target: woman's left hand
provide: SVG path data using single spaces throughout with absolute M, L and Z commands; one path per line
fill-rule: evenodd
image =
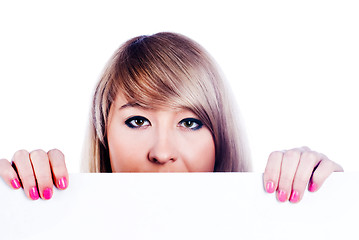
M 264 186 L 267 192 L 270 193 L 277 191 L 277 197 L 279 201 L 284 202 L 288 200 L 294 203 L 299 202 L 302 198 L 307 185 L 308 183 L 308 190 L 314 192 L 318 190 L 329 175 L 333 172 L 342 172 L 343 168 L 336 163 L 328 159 L 328 157 L 323 154 L 313 151 L 307 147 L 303 147 L 284 151 L 275 151 L 270 154 L 264 174 Z

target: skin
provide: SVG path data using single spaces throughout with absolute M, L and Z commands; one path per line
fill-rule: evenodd
M 308 190 L 312 192 L 317 191 L 332 172 L 342 172 L 343 168 L 323 154 L 313 151 L 307 147 L 303 147 L 284 151 L 276 151 L 271 153 L 268 159 L 267 165 L 263 176 L 264 184 L 266 191 L 270 193 L 272 189 L 277 192 L 277 197 L 279 201 L 284 202 L 288 200 L 294 203 L 299 202 L 302 198 L 307 185 L 308 183 Z M 272 185 L 274 187 L 268 187 Z
M 197 125 L 183 119 L 199 119 L 192 112 L 184 109 L 173 110 L 167 109 L 148 109 L 140 107 L 133 103 L 129 104 L 122 95 L 118 95 L 110 110 L 108 126 L 107 125 L 111 164 L 114 172 L 202 172 L 211 172 L 214 168 L 214 157 L 215 153 L 214 142 L 209 130 L 204 126 L 198 129 L 193 130 Z M 263 178 L 264 189 L 270 193 L 276 192 L 279 201 L 284 202 L 288 200 L 294 203 L 301 201 L 307 185 L 309 191 L 317 191 L 332 172 L 337 171 L 343 171 L 342 167 L 330 160 L 323 154 L 313 151 L 307 147 L 303 147 L 284 151 L 275 151 L 269 155 Z M 0 159 L 0 175 L 9 186 L 15 189 L 23 188 L 28 198 L 35 200 L 40 197 L 47 200 L 51 198 L 53 185 L 60 189 L 66 189 L 69 181 L 68 172 L 66 168 L 64 155 L 61 151 L 54 149 L 47 152 L 39 149 L 29 153 L 25 150 L 20 150 L 15 153 L 11 163 L 5 159 Z M 132 118 L 136 116 L 141 116 L 142 120 L 138 118 Z M 22 183 L 16 185 L 16 181 Z M 38 194 L 38 198 L 34 192 Z
M 184 109 L 152 109 L 144 108 L 135 103 L 128 103 L 122 94 L 118 94 L 116 99 L 110 110 L 108 128 L 108 136 L 107 134 L 112 170 L 115 172 L 211 172 L 214 170 L 215 156 L 215 147 L 213 138 L 209 129 L 203 125 L 197 116 L 191 111 Z
M 56 149 L 51 150 L 47 152 L 39 149 L 31 152 L 30 153 L 25 150 L 20 150 L 15 153 L 12 160 L 12 164 L 5 159 L 0 159 L 0 175 L 8 185 L 15 189 L 19 189 L 21 185 L 15 184 L 14 186 L 14 181 L 20 182 L 29 199 L 36 200 L 40 197 L 47 200 L 52 197 L 53 187 L 54 183 L 58 189 L 66 189 L 68 185 L 68 172 L 66 167 L 63 153 Z

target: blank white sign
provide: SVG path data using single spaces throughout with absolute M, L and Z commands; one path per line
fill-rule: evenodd
M 277 202 L 274 194 L 265 193 L 262 182 L 262 174 L 252 173 L 135 173 L 121 173 L 117 174 L 70 174 L 70 184 L 68 189 L 64 191 L 55 190 L 53 198 L 49 201 L 41 200 L 34 201 L 28 200 L 22 190 L 13 190 L 0 180 L 0 239 L 171 239 L 344 239 L 358 239 L 359 191 L 359 173 L 334 173 L 317 193 L 306 192 L 301 202 L 297 204 Z

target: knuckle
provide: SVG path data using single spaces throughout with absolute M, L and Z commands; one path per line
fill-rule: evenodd
M 60 158 L 64 159 L 64 155 L 60 150 L 55 148 L 56 149 L 50 149 L 52 150 L 48 151 L 48 155 L 52 156 L 56 158 Z
M 19 150 L 14 153 L 13 160 L 15 162 L 22 161 L 24 159 L 28 159 L 29 155 L 28 151 L 23 149 L 21 150 Z
M 279 151 L 276 151 L 272 152 L 269 156 L 269 158 L 273 158 L 271 159 L 276 158 L 281 158 L 283 154 L 283 152 Z
M 301 161 L 313 162 L 317 162 L 319 159 L 319 154 L 313 151 L 307 151 L 309 152 L 305 152 L 302 154 Z
M 32 159 L 34 158 L 39 159 L 43 159 L 47 157 L 47 156 L 46 152 L 40 149 L 39 149 L 32 151 L 30 154 L 30 158 Z
M 60 151 L 56 149 L 53 149 L 48 152 L 50 162 L 53 169 L 63 169 L 65 165 L 65 161 L 64 154 Z
M 289 159 L 298 158 L 300 157 L 301 152 L 297 149 L 292 149 L 290 150 L 289 150 L 285 153 L 285 157 Z
M 265 174 L 269 175 L 273 175 L 279 171 L 275 168 L 271 166 L 267 166 L 265 170 Z
M 11 171 L 9 170 L 9 166 L 11 169 L 11 165 L 10 165 L 8 160 L 4 159 L 0 159 L 0 178 L 1 176 L 4 180 L 12 178 L 11 177 Z
M 4 166 L 8 163 L 9 163 L 7 159 L 0 159 L 0 164 L 1 168 L 0 169 L 4 167 L 2 166 Z

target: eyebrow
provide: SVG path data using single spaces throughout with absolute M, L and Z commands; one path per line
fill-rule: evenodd
M 146 110 L 152 110 L 157 108 L 147 107 L 149 106 L 144 106 L 137 102 L 129 102 L 125 104 L 120 107 L 119 110 L 120 110 L 130 107 L 140 108 Z M 184 110 L 187 110 L 192 112 L 192 110 L 188 108 L 184 107 L 182 108 L 178 108 L 178 112 L 180 112 Z
M 138 107 L 147 109 L 146 108 L 146 107 L 140 105 L 139 103 L 135 102 L 129 102 L 123 105 L 119 108 L 120 110 L 125 108 L 132 107 Z

